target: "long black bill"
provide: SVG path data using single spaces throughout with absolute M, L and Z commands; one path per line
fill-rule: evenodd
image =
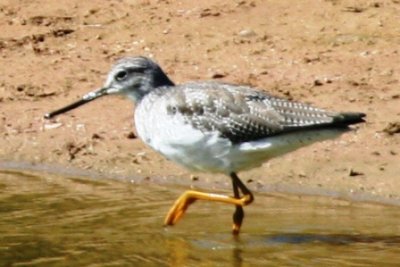
M 66 106 L 51 112 L 45 114 L 44 117 L 45 119 L 49 119 L 54 117 L 58 115 L 74 109 L 80 106 L 90 102 L 100 97 L 108 94 L 107 91 L 108 88 L 102 88 L 95 91 L 89 93 L 85 95 L 79 100 L 72 103 Z

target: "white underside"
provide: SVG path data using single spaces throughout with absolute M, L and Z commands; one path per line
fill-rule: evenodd
M 169 159 L 178 163 L 192 170 L 200 171 L 224 173 L 236 172 L 258 166 L 270 159 L 318 141 L 334 138 L 344 132 L 343 130 L 325 129 L 327 130 L 311 130 L 303 132 L 298 132 L 266 138 L 255 141 L 238 144 L 233 145 L 230 141 L 224 138 L 220 138 L 216 132 L 204 133 L 195 129 L 188 124 L 184 124 L 182 119 L 177 116 L 173 120 L 171 117 L 158 113 L 152 117 L 151 112 L 146 112 L 147 116 L 141 116 L 140 113 L 144 111 L 140 109 L 136 111 L 135 118 L 136 127 L 138 134 L 145 143 Z

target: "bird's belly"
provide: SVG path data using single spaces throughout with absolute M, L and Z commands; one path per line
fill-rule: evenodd
M 169 159 L 182 165 L 191 170 L 210 172 L 225 173 L 236 172 L 259 166 L 266 161 L 270 159 L 287 153 L 315 142 L 333 138 L 344 132 L 342 131 L 322 130 L 303 133 L 296 133 L 279 136 L 271 137 L 251 142 L 247 142 L 239 144 L 233 144 L 228 140 L 220 137 L 215 133 L 202 134 L 204 133 L 192 129 L 190 134 L 178 137 L 177 135 L 169 138 L 161 135 L 155 136 L 149 145 Z
M 178 131 L 172 131 L 165 128 L 163 132 L 143 140 L 151 147 L 162 154 L 167 158 L 192 170 L 210 172 L 219 172 L 226 173 L 230 168 L 230 163 L 227 157 L 231 145 L 229 141 L 221 138 L 215 133 L 204 133 L 189 126 L 185 125 L 184 127 L 180 126 Z

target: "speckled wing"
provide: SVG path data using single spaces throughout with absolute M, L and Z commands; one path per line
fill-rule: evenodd
M 331 127 L 341 127 L 362 121 L 363 113 L 334 113 L 312 107 L 310 105 L 291 101 L 269 95 L 260 91 L 256 91 L 250 87 L 233 85 L 224 83 L 208 82 L 200 83 L 196 82 L 177 86 L 169 92 L 174 96 L 169 98 L 168 113 L 173 116 L 179 114 L 183 116 L 185 122 L 204 132 L 218 131 L 221 136 L 229 139 L 234 143 L 253 141 L 263 138 L 300 130 Z

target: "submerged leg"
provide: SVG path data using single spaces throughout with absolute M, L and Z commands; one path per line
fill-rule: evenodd
M 236 235 L 239 233 L 240 229 L 244 216 L 244 211 L 242 206 L 240 205 L 236 205 L 234 214 L 233 215 L 233 223 L 232 232 L 235 236 Z M 238 186 L 235 180 L 233 178 L 232 180 L 232 184 L 233 188 L 234 198 L 239 199 L 240 199 L 240 195 Z
M 235 172 L 234 174 L 234 172 L 230 174 L 232 181 L 234 196 L 235 198 L 240 199 L 239 188 L 244 196 L 241 198 L 246 199 L 246 205 L 250 204 L 254 199 L 254 198 L 250 190 L 243 184 Z M 240 227 L 241 227 L 244 216 L 244 214 L 243 205 L 236 205 L 236 207 L 235 211 L 233 215 L 233 225 L 232 232 L 234 235 L 238 235 L 240 231 Z

